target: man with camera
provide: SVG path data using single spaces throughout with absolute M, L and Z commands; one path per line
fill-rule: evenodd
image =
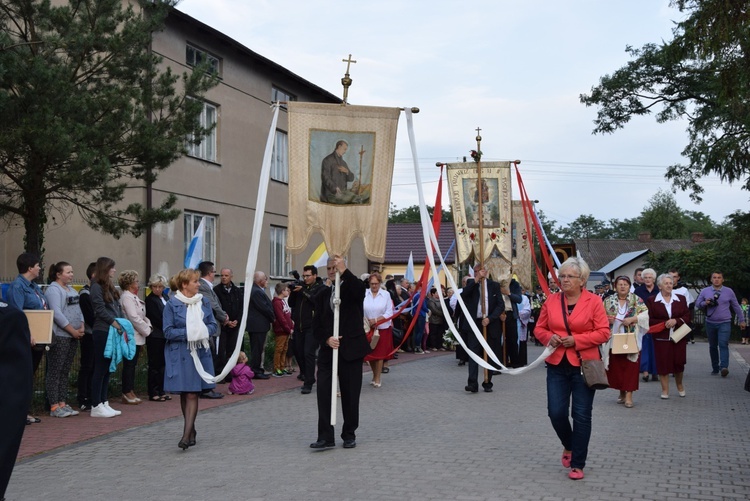
M 732 289 L 723 286 L 723 274 L 719 271 L 714 271 L 711 276 L 712 286 L 707 287 L 702 290 L 696 302 L 696 306 L 704 310 L 706 315 L 705 327 L 709 343 L 709 350 L 712 366 L 712 376 L 721 373 L 722 377 L 726 377 L 729 373 L 728 369 L 729 359 L 728 344 L 731 332 L 731 310 L 742 318 L 742 310 Z M 743 329 L 746 325 L 743 320 L 740 325 Z

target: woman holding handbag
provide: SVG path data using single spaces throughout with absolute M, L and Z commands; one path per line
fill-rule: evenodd
M 608 297 L 604 300 L 604 307 L 613 333 L 620 334 L 626 334 L 625 339 L 633 351 L 627 353 L 627 345 L 622 353 L 613 353 L 611 340 L 604 349 L 609 386 L 614 389 L 619 390 L 618 404 L 623 404 L 627 408 L 633 408 L 633 392 L 639 389 L 640 348 L 643 334 L 648 330 L 648 310 L 641 298 L 630 292 L 631 282 L 628 276 L 620 276 L 615 279 L 615 294 Z
M 669 375 L 674 374 L 675 383 L 680 397 L 685 397 L 686 393 L 683 384 L 683 375 L 686 362 L 686 355 L 687 337 L 683 337 L 677 342 L 672 342 L 671 335 L 676 329 L 689 322 L 690 312 L 684 296 L 673 294 L 673 280 L 670 274 L 666 273 L 659 276 L 657 282 L 660 292 L 656 295 L 649 298 L 646 303 L 649 313 L 650 332 L 653 338 L 655 359 L 661 386 L 661 399 L 669 399 Z
M 543 344 L 555 349 L 547 358 L 547 391 L 548 413 L 553 427 L 563 446 L 561 461 L 563 466 L 571 469 L 568 476 L 574 480 L 583 479 L 591 431 L 592 409 L 595 390 L 587 385 L 580 370 L 584 360 L 600 360 L 599 346 L 607 342 L 610 336 L 609 323 L 600 298 L 584 288 L 591 270 L 583 259 L 571 257 L 560 266 L 558 277 L 561 281 L 561 292 L 550 296 L 542 307 L 538 323 L 535 328 L 535 336 Z
M 368 279 L 369 289 L 365 295 L 363 306 L 364 315 L 367 320 L 371 333 L 379 335 L 379 339 L 373 348 L 371 343 L 373 351 L 365 357 L 364 361 L 370 364 L 372 372 L 372 380 L 370 384 L 376 388 L 381 388 L 381 375 L 383 370 L 384 362 L 392 358 L 393 345 L 392 330 L 393 304 L 390 295 L 386 290 L 381 288 L 382 280 L 380 273 L 372 273 Z

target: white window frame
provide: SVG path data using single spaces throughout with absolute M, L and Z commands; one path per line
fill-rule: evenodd
M 203 257 L 202 261 L 210 261 L 216 263 L 216 240 L 217 216 L 208 214 L 189 211 L 184 211 L 183 223 L 184 231 L 184 239 L 183 262 L 186 256 L 193 236 L 203 218 L 206 218 L 206 223 L 204 229 L 204 238 Z
M 221 59 L 205 50 L 188 43 L 186 46 L 186 64 L 192 67 L 198 66 L 206 60 L 208 61 L 212 73 L 219 76 L 221 72 Z
M 286 247 L 287 239 L 287 227 L 271 226 L 269 235 L 270 247 L 270 262 L 269 275 L 272 277 L 287 277 L 290 271 L 290 264 L 288 258 Z
M 208 128 L 213 126 L 209 133 L 202 138 L 197 144 L 194 141 L 195 136 L 190 134 L 187 146 L 187 155 L 213 162 L 217 162 L 217 134 L 218 126 L 214 125 L 218 123 L 218 113 L 219 107 L 203 100 L 203 108 L 199 117 L 199 122 L 201 127 Z
M 280 130 L 276 130 L 271 165 L 271 178 L 274 180 L 285 183 L 289 183 L 288 141 L 288 134 L 284 131 Z

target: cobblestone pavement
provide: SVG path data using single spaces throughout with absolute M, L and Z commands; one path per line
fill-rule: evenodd
M 545 369 L 540 367 L 522 376 L 499 376 L 493 393 L 465 393 L 466 367 L 457 367 L 452 354 L 404 359 L 383 377 L 383 388 L 372 388 L 366 373 L 356 449 L 343 449 L 338 439 L 336 448 L 317 453 L 307 446 L 316 439 L 316 407 L 314 395 L 301 395 L 297 388 L 200 411 L 197 422 L 198 444 L 184 452 L 176 447 L 181 433 L 181 418 L 171 418 L 28 457 L 17 464 L 6 496 L 8 500 L 79 499 L 156 500 L 212 499 L 279 500 L 355 499 L 360 500 L 525 500 L 750 499 L 750 394 L 743 390 L 750 348 L 732 346 L 729 377 L 711 376 L 707 344 L 688 345 L 688 363 L 685 376 L 686 398 L 678 398 L 672 382 L 670 400 L 661 400 L 658 382 L 642 383 L 632 410 L 616 404 L 615 390 L 598 391 L 594 406 L 594 423 L 585 480 L 571 481 L 560 463 L 561 447 L 546 416 Z M 529 357 L 536 357 L 542 349 L 529 346 Z M 82 427 L 94 420 L 85 416 Z

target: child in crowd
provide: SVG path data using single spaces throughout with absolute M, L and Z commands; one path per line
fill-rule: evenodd
M 275 316 L 275 320 L 272 327 L 275 335 L 274 370 L 272 376 L 277 377 L 281 377 L 292 373 L 285 371 L 289 337 L 292 333 L 294 328 L 294 324 L 291 318 L 291 310 L 288 304 L 288 298 L 290 294 L 289 284 L 284 283 L 277 283 L 275 287 L 276 296 L 272 302 Z
M 231 372 L 232 380 L 228 388 L 229 394 L 248 395 L 254 393 L 254 385 L 252 381 L 254 374 L 250 367 L 247 364 L 248 358 L 244 352 L 240 352 L 239 354 L 237 363 Z

